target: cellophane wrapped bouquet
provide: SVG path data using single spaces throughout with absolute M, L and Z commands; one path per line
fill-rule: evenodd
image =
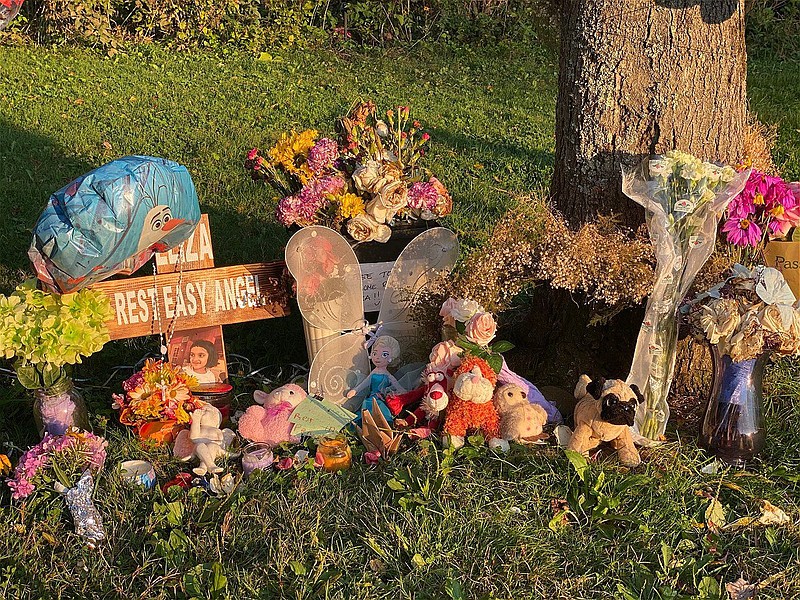
M 391 237 L 392 227 L 400 223 L 421 220 L 430 221 L 452 213 L 452 200 L 446 187 L 422 165 L 430 137 L 419 121 L 410 118 L 410 106 L 400 106 L 379 117 L 374 102 L 361 102 L 338 121 L 339 140 L 321 136 L 314 130 L 286 133 L 263 155 L 256 147 L 249 152 L 245 165 L 253 179 L 267 182 L 281 195 L 276 208 L 276 217 L 285 227 L 323 225 L 341 231 L 357 242 L 386 242 Z
M 667 399 L 674 371 L 678 328 L 678 309 L 698 272 L 708 259 L 714 248 L 718 222 L 731 199 L 741 192 L 750 173 L 749 169 L 738 173 L 733 167 L 706 162 L 684 152 L 673 151 L 650 158 L 635 168 L 623 172 L 622 192 L 645 208 L 647 225 L 657 260 L 654 289 L 647 303 L 644 320 L 638 338 L 628 383 L 637 384 L 647 400 L 638 407 L 635 427 L 643 437 L 656 441 L 663 435 L 669 415 Z

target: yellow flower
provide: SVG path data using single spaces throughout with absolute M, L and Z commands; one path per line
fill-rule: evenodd
M 758 193 L 754 195 L 753 203 L 756 205 L 763 205 L 764 203 L 764 198 L 762 194 Z
M 345 193 L 334 198 L 335 200 L 339 205 L 338 214 L 345 219 L 354 217 L 365 212 L 365 206 L 362 198 L 361 197 L 351 193 Z
M 11 464 L 8 456 L 4 454 L 0 454 L 0 475 L 4 476 L 8 475 L 11 471 Z
M 314 146 L 318 131 L 309 129 L 298 133 L 293 130 L 290 134 L 282 134 L 277 143 L 270 149 L 268 153 L 274 165 L 283 169 L 288 172 L 296 175 L 304 185 L 314 175 L 305 163 L 309 150 Z

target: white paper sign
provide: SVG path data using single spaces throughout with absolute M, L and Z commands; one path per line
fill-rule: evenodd
M 394 264 L 393 260 L 388 262 L 372 263 L 361 263 L 364 312 L 374 312 L 379 310 L 389 275 Z

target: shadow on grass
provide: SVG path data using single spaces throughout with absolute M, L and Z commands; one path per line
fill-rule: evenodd
M 520 146 L 501 142 L 501 138 L 491 141 L 438 128 L 431 128 L 430 133 L 438 143 L 456 151 L 465 151 L 476 156 L 518 160 L 531 164 L 540 169 L 552 167 L 554 160 L 553 152 L 536 149 L 527 149 Z
M 50 139 L 37 133 L 23 130 L 0 118 L 0 216 L 0 292 L 8 292 L 24 278 L 23 272 L 31 272 L 26 252 L 29 245 L 33 228 L 50 195 L 79 175 L 94 167 L 78 157 L 71 156 L 68 151 Z

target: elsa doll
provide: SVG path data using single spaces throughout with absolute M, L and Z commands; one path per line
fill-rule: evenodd
M 387 367 L 400 353 L 400 347 L 398 341 L 390 336 L 379 336 L 373 344 L 370 353 L 370 359 L 375 368 L 370 372 L 369 376 L 356 386 L 347 392 L 346 397 L 351 398 L 363 391 L 369 385 L 368 395 L 363 401 L 355 423 L 361 425 L 361 411 L 366 410 L 371 412 L 376 402 L 388 423 L 392 423 L 392 415 L 385 403 L 385 392 L 391 388 L 400 395 L 406 391 L 389 371 Z

